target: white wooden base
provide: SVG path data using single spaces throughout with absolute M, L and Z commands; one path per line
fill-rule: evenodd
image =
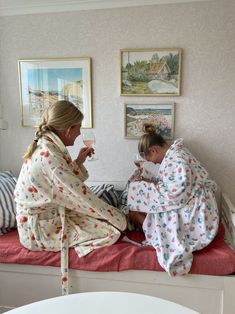
M 234 304 L 235 276 L 218 276 L 190 275 L 173 278 L 169 277 L 165 272 L 145 271 L 141 271 L 105 272 L 91 272 L 74 270 L 70 270 L 70 293 L 97 291 L 121 291 L 145 294 L 158 297 L 175 302 L 190 308 L 202 314 L 230 314 L 234 313 Z M 37 266 L 6 264 L 0 264 L 0 305 L 4 306 L 15 307 L 52 297 L 61 295 L 60 286 L 60 268 Z

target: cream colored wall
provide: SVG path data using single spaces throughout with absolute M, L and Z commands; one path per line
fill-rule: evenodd
M 132 158 L 137 146 L 137 141 L 124 139 L 124 103 L 128 101 L 148 102 L 157 101 L 172 101 L 176 102 L 175 136 L 184 138 L 187 146 L 208 170 L 212 176 L 235 203 L 235 100 L 234 83 L 235 63 L 234 59 L 235 51 L 235 4 L 233 0 L 198 3 L 162 5 L 130 8 L 87 11 L 68 13 L 45 14 L 5 17 L 0 17 L 0 102 L 4 107 L 4 115 L 9 123 L 9 130 L 0 133 L 0 169 L 12 169 L 17 175 L 22 164 L 21 156 L 33 137 L 34 129 L 21 127 L 18 85 L 17 60 L 31 58 L 79 57 L 88 56 L 92 58 L 92 75 L 94 122 L 94 128 L 97 138 L 97 154 L 100 160 L 87 164 L 91 180 L 118 181 L 126 180 L 133 169 Z M 152 47 L 183 47 L 183 66 L 182 97 L 120 97 L 119 92 L 119 48 L 148 48 Z M 77 142 L 76 147 L 71 149 L 72 155 L 76 156 Z

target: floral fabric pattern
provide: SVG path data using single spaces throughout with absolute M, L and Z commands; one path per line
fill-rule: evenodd
M 84 166 L 79 167 L 76 162 L 72 162 L 71 158 L 66 148 L 60 139 L 53 133 L 50 132 L 38 141 L 38 146 L 31 159 L 26 160 L 23 165 L 19 177 L 14 194 L 17 214 L 16 216 L 18 229 L 20 240 L 23 246 L 31 250 L 61 251 L 61 261 L 63 292 L 65 295 L 68 291 L 68 247 L 74 247 L 79 257 L 84 256 L 93 250 L 102 247 L 111 245 L 117 241 L 120 236 L 120 232 L 126 228 L 126 217 L 115 208 L 99 199 L 95 194 L 90 191 L 83 181 L 88 178 L 88 174 Z
M 219 215 L 215 197 L 216 183 L 210 179 L 207 172 L 187 149 L 183 147 L 183 139 L 178 139 L 169 148 L 160 166 L 156 184 L 141 181 L 130 183 L 128 194 L 128 206 L 130 210 L 143 212 L 147 213 L 143 226 L 144 233 L 148 244 L 153 246 L 156 250 L 157 257 L 160 264 L 171 276 L 182 275 L 188 273 L 191 267 L 193 259 L 192 252 L 203 248 L 209 244 L 214 238 L 218 229 L 219 219 Z

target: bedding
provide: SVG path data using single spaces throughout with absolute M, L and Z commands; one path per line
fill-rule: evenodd
M 16 220 L 15 216 L 16 212 L 15 208 L 15 204 L 13 200 L 13 194 L 15 187 L 16 183 L 16 179 L 10 171 L 5 171 L 0 173 L 0 235 L 4 234 L 10 230 L 11 228 L 15 228 L 16 226 Z
M 118 190 L 117 192 L 112 184 L 103 184 L 101 185 L 93 186 L 89 186 L 89 189 L 94 193 L 100 198 L 107 203 L 112 206 L 117 207 L 119 206 L 119 197 Z
M 106 272 L 130 270 L 151 270 L 163 272 L 164 271 L 160 266 L 156 260 L 155 250 L 151 246 L 141 247 L 125 242 L 120 239 L 117 243 L 111 246 L 98 249 L 90 253 L 84 257 L 78 258 L 74 249 L 70 249 L 69 256 L 69 268 L 90 271 Z M 223 241 L 224 233 L 224 228 L 221 223 L 217 236 L 211 244 L 202 250 L 193 253 L 193 264 L 190 273 L 193 274 L 220 275 L 227 275 L 235 272 L 235 252 Z M 48 252 L 44 251 L 38 252 L 34 252 L 24 248 L 19 241 L 17 230 L 13 230 L 0 237 L 0 263 L 13 264 L 21 264 L 36 265 L 60 267 L 60 252 Z M 132 231 L 127 234 L 128 238 L 137 242 L 141 242 L 144 238 L 143 232 Z

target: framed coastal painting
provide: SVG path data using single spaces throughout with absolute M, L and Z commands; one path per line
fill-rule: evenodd
M 20 95 L 21 115 L 21 122 L 22 126 L 36 127 L 40 124 L 41 118 L 44 111 L 51 104 L 59 100 L 68 100 L 75 104 L 84 114 L 84 119 L 82 123 L 82 128 L 92 128 L 92 110 L 91 87 L 91 58 L 64 58 L 62 59 L 43 59 L 21 60 L 18 61 Z
M 161 134 L 166 140 L 172 140 L 174 137 L 174 123 L 175 107 L 174 103 L 168 102 L 170 103 L 159 103 L 139 104 L 134 102 L 132 103 L 125 104 L 125 137 L 131 139 L 136 139 L 140 138 L 143 133 L 143 127 L 144 123 L 150 123 L 156 125 L 156 129 L 157 133 Z
M 182 52 L 182 48 L 153 48 L 149 49 L 122 49 L 120 52 L 120 94 L 123 96 L 179 96 L 181 91 L 181 74 Z

